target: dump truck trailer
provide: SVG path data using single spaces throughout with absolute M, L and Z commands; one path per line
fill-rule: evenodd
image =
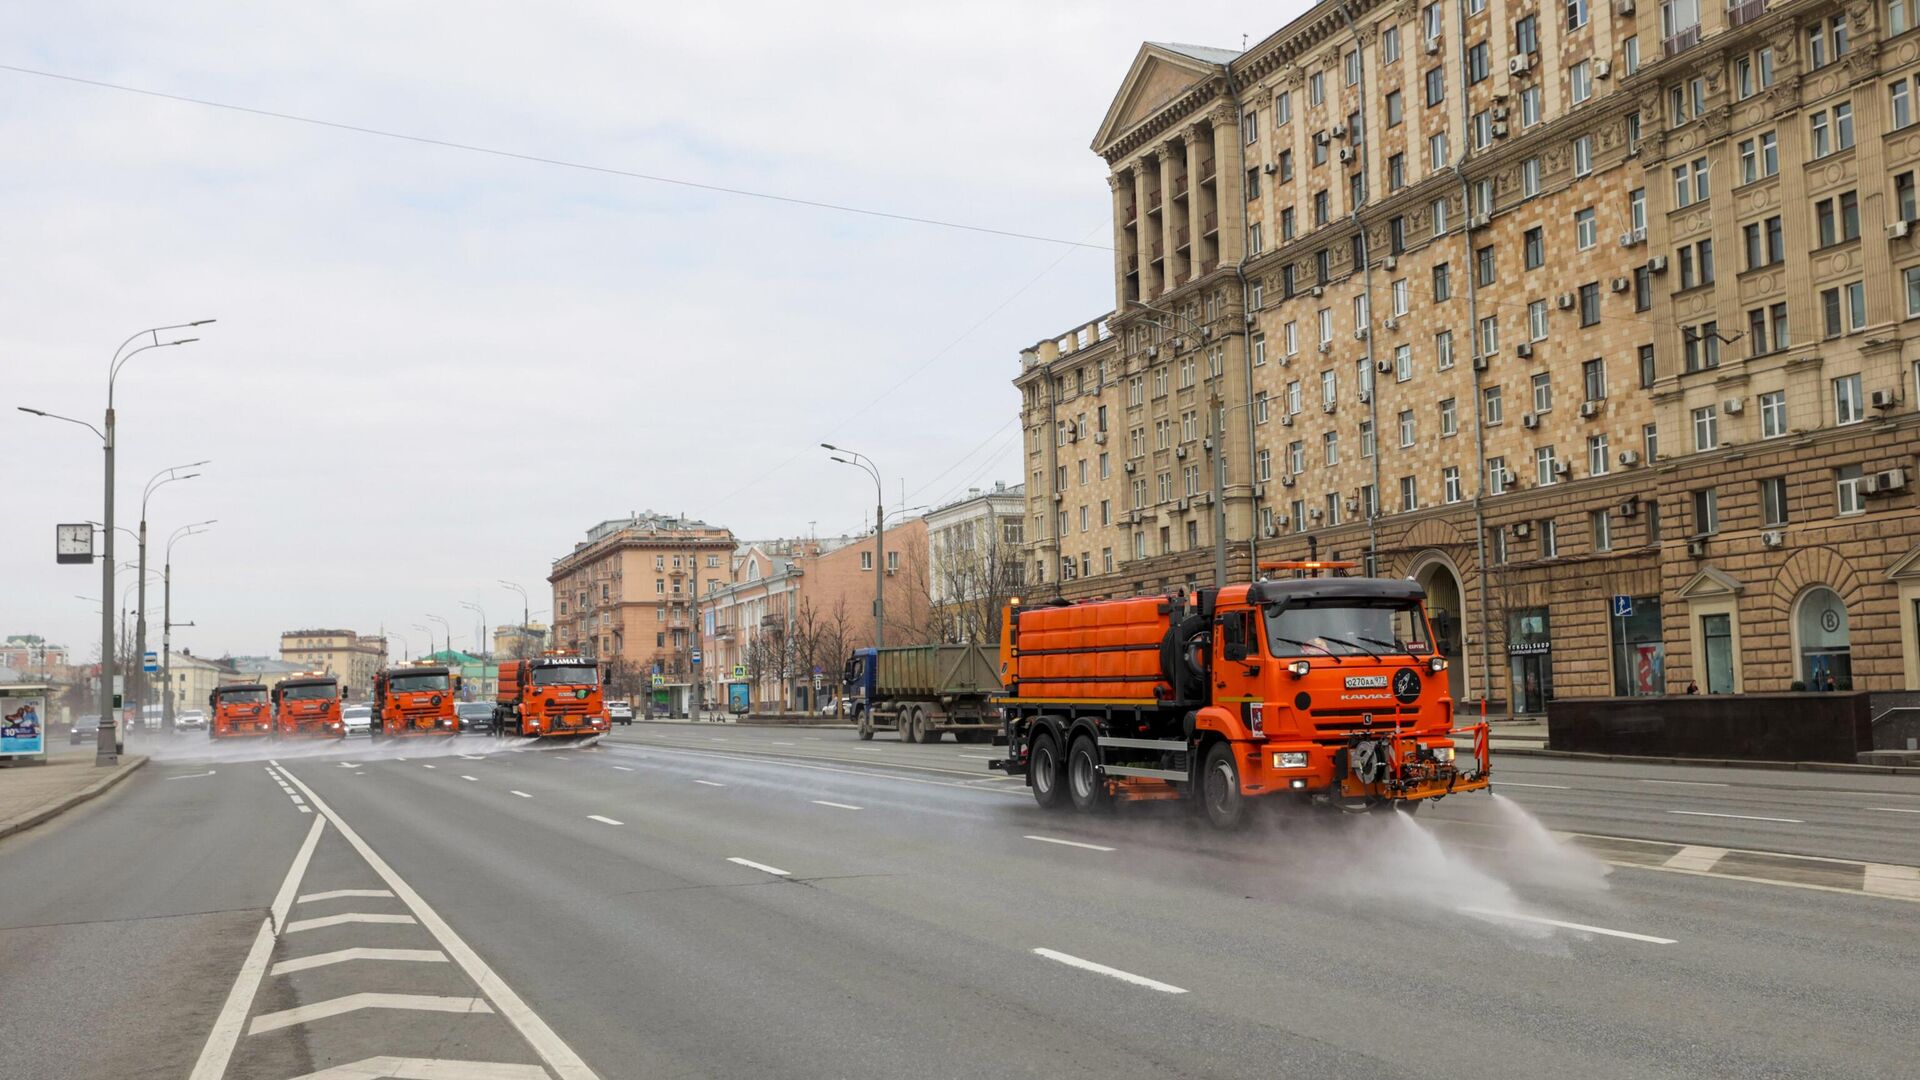
M 268 689 L 263 683 L 237 683 L 218 686 L 209 694 L 209 712 L 208 735 L 211 740 L 242 738 L 268 738 L 273 735 L 275 725 Z
M 876 730 L 896 729 L 904 742 L 933 743 L 950 730 L 960 742 L 989 742 L 999 725 L 999 712 L 992 700 L 1004 691 L 995 657 L 980 645 L 927 645 L 855 649 L 846 663 L 843 690 L 862 740 L 870 740 Z
M 546 738 L 575 738 L 604 734 L 610 726 L 599 669 L 594 659 L 573 655 L 553 654 L 540 657 L 504 662 L 500 665 L 494 717 L 496 734 L 511 737 Z
M 284 680 L 273 688 L 271 695 L 274 711 L 276 737 L 284 738 L 316 738 L 339 739 L 346 737 L 340 702 L 340 689 L 336 677 L 328 675 L 299 675 Z
M 1002 643 L 1004 732 L 996 738 L 1009 752 L 990 766 L 1026 780 L 1040 806 L 1095 811 L 1128 799 L 1187 799 L 1196 802 L 1217 827 L 1241 825 L 1255 800 L 1276 799 L 1351 810 L 1416 807 L 1425 800 L 1489 787 L 1486 724 L 1457 729 L 1442 658 L 1434 648 L 1420 587 L 1410 580 L 1355 577 L 1292 577 L 1170 595 L 1006 609 Z M 1283 571 L 1343 569 L 1351 564 L 1279 563 L 1262 568 Z M 1456 755 L 1455 735 L 1471 736 L 1471 758 Z

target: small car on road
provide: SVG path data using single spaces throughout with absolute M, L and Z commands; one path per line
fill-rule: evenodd
M 343 706 L 342 713 L 343 732 L 345 736 L 364 735 L 371 736 L 372 714 L 371 707 L 366 705 Z
M 190 710 L 177 714 L 174 722 L 176 731 L 207 731 L 209 721 L 206 712 L 199 710 Z
M 493 734 L 495 730 L 494 704 L 487 702 L 460 702 L 455 705 L 459 734 Z
M 613 700 L 606 703 L 608 715 L 611 722 L 631 725 L 634 720 L 634 711 L 631 702 L 622 700 Z

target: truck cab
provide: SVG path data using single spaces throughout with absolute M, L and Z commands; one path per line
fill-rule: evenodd
M 545 656 L 503 663 L 500 667 L 495 707 L 495 726 L 499 734 L 522 737 L 578 737 L 606 733 L 610 721 L 598 665 L 593 658 L 567 654 L 551 654 Z
M 458 731 L 455 703 L 461 680 L 442 665 L 406 665 L 383 670 L 375 676 L 371 736 L 376 739 L 391 737 L 456 736 Z
M 256 683 L 218 685 L 209 695 L 208 706 L 209 716 L 208 733 L 210 739 L 270 737 L 274 734 L 274 723 L 268 689 L 265 685 Z
M 337 679 L 329 675 L 302 675 L 287 679 L 275 686 L 271 694 L 277 735 L 283 738 L 344 738 L 345 731 L 340 704 L 341 693 Z
M 857 721 L 867 714 L 875 695 L 878 649 L 871 647 L 852 649 L 845 665 L 842 682 L 842 696 L 846 704 L 846 713 L 849 718 Z

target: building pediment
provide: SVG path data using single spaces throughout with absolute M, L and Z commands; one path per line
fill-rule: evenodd
M 1920 545 L 1916 545 L 1907 553 L 1891 564 L 1886 571 L 1886 578 L 1890 581 L 1909 581 L 1920 580 Z
M 1686 601 L 1727 597 L 1736 595 L 1744 590 L 1744 584 L 1722 570 L 1709 566 L 1699 571 L 1678 590 L 1677 597 Z
M 1143 44 L 1111 104 L 1091 147 L 1098 153 L 1198 85 L 1221 74 L 1221 66 L 1236 55 L 1235 51 L 1149 42 Z

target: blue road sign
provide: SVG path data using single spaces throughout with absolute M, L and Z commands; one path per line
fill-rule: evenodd
M 147 651 L 144 655 L 144 671 L 147 673 L 155 673 L 159 671 L 159 667 L 157 653 L 153 651 Z
M 701 650 L 696 648 L 691 651 L 691 663 L 697 665 L 701 664 L 703 659 Z
M 1632 597 L 1627 595 L 1614 595 L 1612 599 L 1612 616 L 1620 618 L 1632 617 L 1634 611 Z

